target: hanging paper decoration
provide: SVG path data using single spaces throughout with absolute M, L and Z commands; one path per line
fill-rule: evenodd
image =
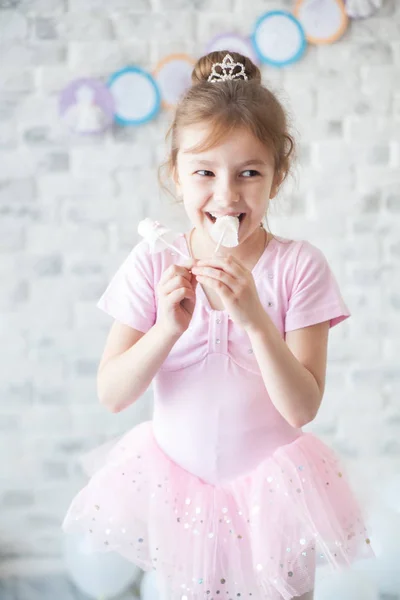
M 190 87 L 191 81 L 191 75 L 195 62 L 191 57 L 185 54 L 172 54 L 163 59 L 157 66 L 153 74 L 156 82 L 160 90 L 163 106 L 167 108 L 173 108 L 177 104 L 179 99 L 186 90 Z
M 147 72 L 136 66 L 123 68 L 112 75 L 108 84 L 114 99 L 115 105 L 115 120 L 122 125 L 139 125 L 147 122 L 154 118 L 160 109 L 161 101 L 161 96 L 157 85 L 152 76 Z
M 72 82 L 65 88 L 60 97 L 59 108 L 60 115 L 63 121 L 68 127 L 72 131 L 79 134 L 96 134 L 100 133 L 110 126 L 113 121 L 114 115 L 114 101 L 110 92 L 106 86 L 98 80 L 85 78 L 81 78 Z
M 239 53 L 250 58 L 255 64 L 259 64 L 260 60 L 253 47 L 250 39 L 235 33 L 224 33 L 226 34 L 221 34 L 213 38 L 205 48 L 205 54 L 215 51 L 222 51 L 226 50 Z
M 332 43 L 339 39 L 347 29 L 348 23 L 348 18 L 344 7 L 343 0 L 298 0 L 295 6 L 295 14 L 303 26 L 307 39 L 310 43 L 317 44 L 327 44 Z
M 103 132 L 114 120 L 121 125 L 137 125 L 148 122 L 156 116 L 162 104 L 167 108 L 175 107 L 179 99 L 190 86 L 195 59 L 185 54 L 171 54 L 158 63 L 154 71 L 154 77 L 139 67 L 125 67 L 111 76 L 107 87 L 99 80 L 84 78 L 73 81 L 60 95 L 59 109 L 62 119 L 71 130 L 80 134 L 93 134 Z M 367 18 L 382 6 L 384 0 L 294 0 L 294 14 L 281 10 L 268 11 L 258 19 L 250 39 L 235 33 L 224 33 L 213 38 L 206 46 L 205 53 L 217 51 L 237 52 L 248 57 L 256 64 L 260 62 L 281 68 L 297 61 L 304 55 L 308 41 L 314 44 L 329 44 L 340 38 L 347 29 L 349 19 Z
M 348 16 L 353 19 L 359 19 L 366 18 L 370 16 L 378 10 L 382 5 L 382 0 L 345 0 L 345 10 Z
M 282 67 L 292 63 L 300 59 L 306 48 L 306 38 L 302 27 L 298 20 L 291 14 L 285 11 L 270 11 L 261 16 L 256 23 L 252 38 L 253 45 L 261 61 L 276 67 Z

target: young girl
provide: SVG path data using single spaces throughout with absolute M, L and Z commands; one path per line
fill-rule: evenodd
M 153 381 L 154 387 L 154 420 L 136 426 L 114 445 L 104 462 L 73 501 L 64 522 L 64 529 L 86 534 L 95 549 L 116 551 L 146 570 L 155 569 L 165 598 L 188 600 L 193 598 L 312 599 L 316 565 L 324 564 L 336 569 L 372 552 L 360 510 L 334 453 L 314 435 L 301 429 L 316 417 L 324 392 L 329 329 L 350 316 L 323 252 L 308 242 L 273 237 L 262 225 L 269 203 L 288 173 L 293 146 L 283 107 L 269 90 L 262 86 L 260 71 L 248 58 L 236 53 L 214 52 L 199 59 L 192 72 L 192 86 L 182 98 L 171 127 L 172 141 L 169 168 L 193 228 L 176 239 L 180 251 L 192 257 L 190 262 L 168 248 L 154 255 L 146 241 L 139 242 L 122 264 L 97 305 L 114 318 L 98 372 L 99 400 L 113 412 L 119 412 L 139 398 Z M 216 255 L 210 231 L 216 218 L 227 215 L 239 217 L 239 245 L 220 249 Z

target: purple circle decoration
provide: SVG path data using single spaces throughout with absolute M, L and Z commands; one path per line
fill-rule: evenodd
M 61 93 L 59 103 L 59 112 L 63 121 L 71 131 L 84 135 L 97 134 L 102 132 L 108 128 L 112 123 L 114 119 L 114 100 L 112 95 L 108 88 L 101 81 L 90 78 L 80 78 L 70 83 Z

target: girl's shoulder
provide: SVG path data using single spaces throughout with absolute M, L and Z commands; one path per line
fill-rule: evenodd
M 295 258 L 302 258 L 311 255 L 318 256 L 323 255 L 323 252 L 315 245 L 309 241 L 304 239 L 287 238 L 274 234 L 272 239 L 276 249 L 277 253 L 281 259 L 292 260 Z
M 300 239 L 286 238 L 281 236 L 273 235 L 273 242 L 276 266 L 282 272 L 286 273 L 289 272 L 294 274 L 297 270 L 311 267 L 316 268 L 324 266 L 328 267 L 328 261 L 323 251 L 313 243 L 304 239 Z
M 273 258 L 270 267 L 274 273 L 273 277 L 290 293 L 299 283 L 309 281 L 311 277 L 316 282 L 323 283 L 326 277 L 331 276 L 331 269 L 324 253 L 319 247 L 307 240 L 303 239 L 291 239 L 275 235 L 273 239 Z
M 285 312 L 285 331 L 311 325 L 329 319 L 331 327 L 349 317 L 350 313 L 342 297 L 337 280 L 329 263 L 323 251 L 310 241 L 302 239 L 298 240 L 276 237 L 275 243 L 276 253 L 273 263 L 273 273 L 272 277 L 275 281 L 275 290 L 280 298 L 281 307 Z

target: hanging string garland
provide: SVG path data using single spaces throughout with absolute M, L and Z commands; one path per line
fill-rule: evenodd
M 121 126 L 145 124 L 157 116 L 161 107 L 168 109 L 175 107 L 181 96 L 190 85 L 192 69 L 196 59 L 183 53 L 169 55 L 159 62 L 151 74 L 137 66 L 128 66 L 111 75 L 107 86 L 96 80 L 82 79 L 70 83 L 60 96 L 59 112 L 62 118 L 71 131 L 78 134 L 101 133 L 114 121 Z M 207 45 L 204 54 L 217 50 L 237 52 L 250 57 L 256 65 L 262 63 L 279 69 L 298 61 L 304 56 L 308 44 L 329 44 L 335 42 L 344 35 L 351 19 L 364 19 L 374 14 L 383 5 L 383 0 L 293 0 L 293 13 L 281 10 L 268 11 L 257 19 L 252 34 L 248 37 L 232 32 L 223 33 L 213 38 Z

